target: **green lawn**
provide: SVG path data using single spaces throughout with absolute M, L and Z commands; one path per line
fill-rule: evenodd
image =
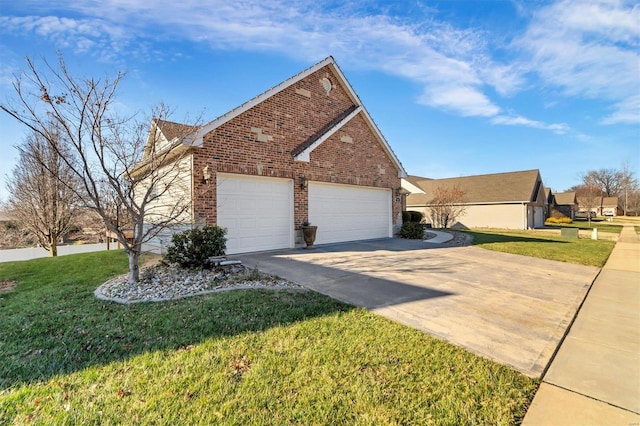
M 519 424 L 536 389 L 537 382 L 514 371 L 405 326 L 310 291 L 232 291 L 165 303 L 122 305 L 95 300 L 92 291 L 109 277 L 126 271 L 126 259 L 122 252 L 105 252 L 0 264 L 0 282 L 14 280 L 19 283 L 15 290 L 0 296 L 0 424 L 370 424 Z
M 472 244 L 490 250 L 560 261 L 600 267 L 604 265 L 615 245 L 614 241 L 566 238 L 534 231 L 517 231 L 493 229 L 476 229 L 472 231 L 464 231 L 473 236 Z
M 574 221 L 573 223 L 565 224 L 559 224 L 545 223 L 545 226 L 553 228 L 578 228 L 582 230 L 590 230 L 594 228 L 597 228 L 599 232 L 615 233 L 620 234 L 624 225 L 622 225 L 604 221 L 592 220 L 590 225 L 588 221 Z

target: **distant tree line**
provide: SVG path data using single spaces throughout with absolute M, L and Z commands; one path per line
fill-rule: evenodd
M 581 199 L 584 207 L 589 210 L 598 207 L 602 197 L 618 197 L 620 207 L 624 210 L 625 215 L 638 215 L 640 212 L 640 186 L 634 173 L 626 162 L 620 169 L 612 168 L 604 168 L 596 170 L 589 170 L 581 175 L 582 183 L 569 188 L 568 191 L 575 191 L 577 197 Z

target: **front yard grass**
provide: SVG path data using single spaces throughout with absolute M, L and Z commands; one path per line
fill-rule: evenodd
M 545 223 L 545 227 L 556 228 L 577 228 L 583 230 L 592 230 L 593 228 L 597 228 L 599 232 L 603 232 L 620 234 L 624 225 L 614 224 L 610 222 L 606 222 L 597 220 L 592 220 L 590 225 L 588 221 L 575 221 L 572 223 L 565 224 Z
M 169 302 L 123 305 L 97 300 L 92 293 L 99 284 L 126 270 L 126 258 L 122 252 L 105 252 L 0 264 L 0 282 L 18 282 L 18 286 L 0 297 L 0 424 L 420 424 L 519 424 L 537 388 L 537 381 L 423 333 L 311 291 L 233 291 Z
M 615 245 L 615 241 L 567 238 L 535 231 L 523 231 L 492 229 L 475 229 L 471 231 L 464 231 L 473 236 L 472 244 L 486 249 L 503 252 L 590 266 L 603 267 Z

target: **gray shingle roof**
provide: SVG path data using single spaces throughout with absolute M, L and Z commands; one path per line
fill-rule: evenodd
M 556 206 L 557 205 L 572 205 L 577 203 L 576 199 L 576 195 L 575 191 L 570 191 L 572 192 L 568 192 L 558 193 L 554 194 L 554 198 Z
M 468 204 L 483 203 L 529 202 L 535 201 L 541 180 L 539 170 L 531 170 L 471 176 L 441 179 L 431 179 L 414 176 L 409 176 L 408 180 L 414 185 L 422 189 L 426 194 L 412 194 L 407 196 L 407 205 L 422 205 L 429 204 L 433 197 L 435 189 L 441 186 L 446 188 L 450 188 L 456 185 L 466 193 L 465 197 Z

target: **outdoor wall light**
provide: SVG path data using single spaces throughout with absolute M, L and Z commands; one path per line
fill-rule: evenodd
M 411 194 L 411 192 L 404 188 L 400 187 L 396 189 L 396 195 L 398 196 L 407 195 Z
M 300 176 L 299 180 L 300 184 L 300 188 L 302 189 L 306 189 L 308 185 L 308 182 L 306 176 L 302 175 L 304 176 Z
M 203 176 L 202 183 L 207 184 L 211 178 L 211 177 L 207 164 L 207 166 L 204 167 L 202 171 Z

